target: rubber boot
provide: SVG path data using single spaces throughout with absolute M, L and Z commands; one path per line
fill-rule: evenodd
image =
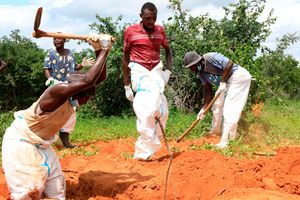
M 76 146 L 70 143 L 69 138 L 69 133 L 65 132 L 61 132 L 60 131 L 59 136 L 62 142 L 64 147 L 67 148 L 75 148 Z

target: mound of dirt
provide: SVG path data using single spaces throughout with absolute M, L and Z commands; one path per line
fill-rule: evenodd
M 247 159 L 227 158 L 213 151 L 196 149 L 205 142 L 216 143 L 220 138 L 203 138 L 198 140 L 180 142 L 179 144 L 172 142 L 168 144 L 176 150 L 169 173 L 167 187 L 165 183 L 167 170 L 170 161 L 168 152 L 164 146 L 150 162 L 142 162 L 131 159 L 134 149 L 135 139 L 124 139 L 107 142 L 99 142 L 87 145 L 76 150 L 57 150 L 66 179 L 67 185 L 67 199 L 121 199 L 148 200 L 153 199 L 184 200 L 194 200 L 198 199 L 205 200 L 251 200 L 263 200 L 267 199 L 278 200 L 300 200 L 300 147 L 289 147 L 278 149 L 276 156 L 268 157 L 261 156 L 254 159 Z M 3 171 L 0 172 L 0 199 L 8 199 L 9 195 Z

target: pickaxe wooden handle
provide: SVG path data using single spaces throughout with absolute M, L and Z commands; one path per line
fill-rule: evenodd
M 34 31 L 32 34 L 32 36 L 36 38 L 45 37 L 59 38 L 72 39 L 86 40 L 88 39 L 88 35 L 74 34 L 65 33 L 57 32 L 46 32 L 39 29 L 40 23 L 41 23 L 42 11 L 43 10 L 41 6 L 37 11 L 34 24 Z M 112 37 L 112 41 L 115 42 L 116 38 L 114 37 Z
M 53 32 L 46 32 L 39 30 L 38 30 L 34 32 L 33 31 L 32 36 L 36 38 L 45 37 L 59 38 L 72 39 L 86 40 L 88 39 L 88 35 L 76 34 L 65 33 Z M 115 38 L 111 39 L 114 41 L 115 41 Z
M 176 141 L 177 143 L 181 141 L 193 128 L 197 125 L 200 120 L 201 119 L 198 119 L 194 121 L 191 125 L 182 135 L 178 137 Z M 217 99 L 221 94 L 222 93 L 217 93 L 214 97 L 210 102 L 206 108 L 205 107 L 204 114 L 206 114 L 211 107 L 212 105 Z
M 32 36 L 36 38 L 44 37 L 59 38 L 72 39 L 85 40 L 85 41 L 87 40 L 89 36 L 88 35 L 76 34 L 65 33 L 55 32 L 46 32 L 39 30 L 38 30 L 34 32 L 33 31 Z M 114 37 L 112 37 L 112 41 L 115 42 L 116 38 Z

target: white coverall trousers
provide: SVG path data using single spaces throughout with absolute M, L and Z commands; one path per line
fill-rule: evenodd
M 57 138 L 57 136 L 50 141 L 43 140 L 35 134 L 28 128 L 26 123 L 22 116 L 21 111 L 20 111 L 15 114 L 15 120 L 6 131 L 3 139 L 2 148 L 2 164 L 10 193 L 11 193 L 11 199 L 22 200 L 32 199 L 28 195 L 29 191 L 38 190 L 40 197 L 44 194 L 47 198 L 65 200 L 65 191 L 66 187 L 64 175 L 63 175 L 59 161 L 51 145 Z
M 150 71 L 138 63 L 130 62 L 129 67 L 131 70 L 131 78 L 132 88 L 136 93 L 134 98 L 133 105 L 134 111 L 137 117 L 137 123 L 136 121 L 137 130 L 140 135 L 135 145 L 135 152 L 133 158 L 136 159 L 142 159 L 147 160 L 152 155 L 159 150 L 162 146 L 160 140 L 162 133 L 159 124 L 156 122 L 155 117 L 159 117 L 160 120 L 165 130 L 165 128 L 168 116 L 168 107 L 166 98 L 164 94 L 165 83 L 162 76 L 163 70 L 162 72 L 163 66 L 161 62 L 154 68 Z
M 221 130 L 222 122 L 222 115 L 223 117 L 223 122 L 221 142 L 227 145 L 229 141 L 236 138 L 237 134 L 237 128 L 238 122 L 241 116 L 242 111 L 246 103 L 249 91 L 252 76 L 250 74 L 247 70 L 240 66 L 237 70 L 233 72 L 227 83 L 227 88 L 226 92 L 221 95 L 215 102 L 212 108 L 213 115 L 212 126 L 212 133 L 216 134 L 220 134 Z
M 66 132 L 70 134 L 71 134 L 75 127 L 76 123 L 76 108 L 74 107 L 73 106 L 74 112 L 70 117 L 68 120 L 60 130 L 60 132 Z

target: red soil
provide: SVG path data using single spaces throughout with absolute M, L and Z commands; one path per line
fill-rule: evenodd
M 183 141 L 177 144 L 172 142 L 168 144 L 176 150 L 169 175 L 169 180 L 166 188 L 165 184 L 166 174 L 169 163 L 169 154 L 165 147 L 157 153 L 156 157 L 153 161 L 145 162 L 137 161 L 130 158 L 134 150 L 134 139 L 125 139 L 107 142 L 99 142 L 81 147 L 80 150 L 58 150 L 62 167 L 67 181 L 67 199 L 121 199 L 148 200 L 153 199 L 162 200 L 165 196 L 165 189 L 167 189 L 166 199 L 171 200 L 195 200 L 199 199 L 204 200 L 233 200 L 293 200 L 300 199 L 300 147 L 289 147 L 278 149 L 276 156 L 266 157 L 262 156 L 255 158 L 247 159 L 227 158 L 213 151 L 205 150 L 196 150 L 190 147 L 198 147 L 205 142 L 209 142 L 216 143 L 220 138 L 202 138 L 202 139 L 190 141 Z M 9 193 L 5 181 L 3 171 L 0 171 L 0 199 L 8 199 Z

